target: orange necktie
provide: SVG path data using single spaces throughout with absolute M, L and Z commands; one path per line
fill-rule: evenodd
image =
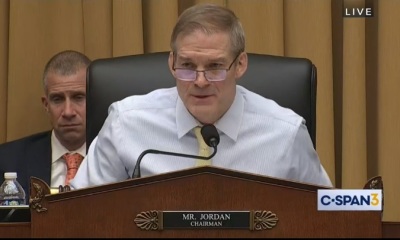
M 75 176 L 80 165 L 83 159 L 83 155 L 82 157 L 79 153 L 69 154 L 71 153 L 67 153 L 62 156 L 62 158 L 66 161 L 67 167 L 67 173 L 65 183 L 65 185 L 69 185 L 70 180 L 72 180 Z

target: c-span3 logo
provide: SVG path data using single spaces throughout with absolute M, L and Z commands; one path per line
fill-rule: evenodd
M 322 190 L 318 190 L 318 210 L 321 211 L 380 211 L 382 210 L 382 189 L 358 189 L 354 190 L 332 189 L 324 189 Z

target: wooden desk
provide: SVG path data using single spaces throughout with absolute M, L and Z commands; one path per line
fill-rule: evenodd
M 19 222 L 17 223 L 0 223 L 0 238 L 30 238 L 31 234 L 30 227 L 30 222 Z
M 30 224 L 29 222 L 26 222 L 22 223 L 0 223 L 0 238 L 29 238 L 31 233 L 30 232 Z M 400 222 L 383 222 L 382 228 L 382 232 L 383 238 L 400 238 Z
M 400 222 L 382 222 L 380 212 L 364 212 L 352 213 L 335 212 L 328 214 L 324 212 L 320 214 L 315 211 L 316 207 L 315 196 L 317 188 L 314 186 L 225 170 L 213 167 L 202 167 L 164 174 L 106 185 L 61 194 L 51 195 L 48 185 L 42 180 L 35 178 L 31 179 L 33 187 L 30 210 L 33 215 L 18 222 L 9 223 L 5 221 L 0 224 L 0 238 L 15 238 L 45 236 L 54 236 L 54 238 L 72 237 L 137 236 L 152 236 L 159 237 L 165 235 L 180 237 L 193 236 L 200 234 L 204 236 L 213 234 L 217 239 L 228 235 L 235 237 L 238 232 L 231 229 L 207 231 L 177 231 L 141 232 L 141 228 L 134 228 L 132 220 L 132 213 L 144 211 L 140 208 L 131 208 L 130 213 L 121 218 L 122 214 L 126 213 L 125 206 L 129 206 L 129 198 L 125 196 L 139 196 L 135 200 L 146 206 L 143 209 L 179 209 L 183 202 L 189 206 L 184 208 L 197 209 L 199 202 L 194 202 L 204 194 L 198 191 L 189 191 L 192 195 L 186 194 L 190 188 L 201 189 L 204 183 L 210 187 L 203 192 L 209 193 L 213 190 L 212 197 L 217 199 L 216 203 L 229 204 L 220 206 L 215 209 L 243 209 L 241 203 L 245 202 L 253 209 L 257 209 L 261 206 L 265 205 L 264 198 L 252 198 L 256 195 L 272 197 L 269 202 L 273 209 L 280 209 L 290 207 L 291 211 L 281 210 L 284 221 L 279 222 L 280 228 L 272 229 L 271 236 L 285 237 L 288 233 L 285 231 L 298 222 L 304 216 L 308 217 L 307 221 L 301 223 L 302 228 L 294 229 L 289 235 L 293 237 L 304 236 L 355 236 L 373 236 L 379 238 L 400 238 Z M 188 198 L 169 198 L 165 201 L 148 203 L 149 196 L 157 194 L 167 196 L 171 195 L 171 188 L 175 194 L 184 195 Z M 214 188 L 218 184 L 222 186 L 236 186 L 241 189 L 248 189 L 252 194 L 238 194 L 234 191 L 225 191 L 221 194 L 222 187 Z M 264 237 L 264 232 L 252 232 L 241 229 L 242 236 L 257 237 Z M 343 216 L 348 217 L 340 224 L 332 225 L 332 220 Z M 295 199 L 290 206 L 283 206 L 279 204 L 288 198 Z M 73 210 L 92 207 L 87 213 L 100 213 L 104 215 L 88 214 Z M 205 199 L 201 202 L 200 209 L 209 209 L 209 201 Z M 116 199 L 124 199 L 125 203 L 108 208 Z M 81 217 L 78 222 L 67 222 L 68 214 L 73 217 Z M 309 231 L 303 231 L 315 228 L 319 226 L 317 234 L 311 235 Z M 304 205 L 306 211 L 299 211 L 297 216 L 292 214 Z M 226 195 L 235 200 L 230 202 L 226 202 Z M 122 221 L 118 225 L 105 228 L 118 221 Z M 70 232 L 70 224 L 74 225 L 74 231 Z M 277 191 L 281 194 L 269 194 Z M 103 221 L 97 221 L 99 215 Z M 304 199 L 304 204 L 297 199 Z M 308 216 L 311 211 L 314 216 Z M 150 189 L 145 192 L 143 188 Z M 60 217 L 65 221 L 59 221 Z M 338 225 L 342 231 L 338 231 Z M 91 203 L 89 207 L 87 201 Z
M 400 238 L 400 222 L 383 222 L 382 228 L 382 232 L 383 238 Z

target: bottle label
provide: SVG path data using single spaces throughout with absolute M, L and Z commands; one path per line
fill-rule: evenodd
M 22 199 L 12 199 L 8 200 L 4 200 L 0 201 L 0 206 L 11 206 L 24 205 L 25 201 Z

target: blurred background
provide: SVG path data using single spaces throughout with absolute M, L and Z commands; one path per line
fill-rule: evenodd
M 400 1 L 396 0 L 213 0 L 206 1 L 183 0 L 0 0 L 0 144 L 51 128 L 39 98 L 43 95 L 42 76 L 44 67 L 49 58 L 60 51 L 71 49 L 83 52 L 92 59 L 165 51 L 169 51 L 170 34 L 179 14 L 185 9 L 197 3 L 210 2 L 226 6 L 234 11 L 242 22 L 246 33 L 246 52 L 309 58 L 318 68 L 317 108 L 317 152 L 332 181 L 337 188 L 362 188 L 367 180 L 375 176 L 382 176 L 385 192 L 384 221 L 400 221 L 400 208 L 398 204 L 400 197 L 400 125 L 400 29 L 397 25 L 400 21 Z M 343 18 L 343 6 L 371 7 L 374 15 L 370 18 Z

